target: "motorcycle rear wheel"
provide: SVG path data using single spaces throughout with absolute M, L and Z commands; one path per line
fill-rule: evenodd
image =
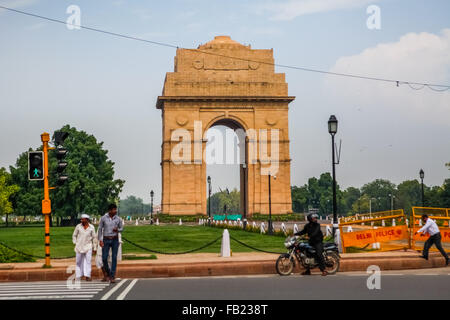
M 283 276 L 287 276 L 291 274 L 293 272 L 295 264 L 294 259 L 295 258 L 291 257 L 288 253 L 280 255 L 276 262 L 276 270 L 279 275 Z
M 339 270 L 340 264 L 340 259 L 337 253 L 329 251 L 330 252 L 326 252 L 327 259 L 326 260 L 326 270 L 328 273 L 329 274 L 334 274 Z

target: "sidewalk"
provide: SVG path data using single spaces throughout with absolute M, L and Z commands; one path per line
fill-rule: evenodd
M 118 270 L 117 277 L 124 278 L 186 277 L 207 276 L 276 274 L 275 262 L 279 255 L 274 254 L 253 253 L 233 253 L 233 257 L 223 258 L 214 253 L 206 253 L 175 255 L 159 255 L 157 260 L 126 260 L 118 262 Z M 341 255 L 341 262 L 340 271 L 366 271 L 368 266 L 373 265 L 379 266 L 381 270 L 396 270 L 433 268 L 445 266 L 444 258 L 438 253 L 430 253 L 429 261 L 422 259 L 416 251 L 410 250 L 406 251 L 367 253 L 347 253 Z M 52 269 L 42 269 L 43 261 L 32 263 L 22 263 L 0 264 L 0 281 L 35 281 L 66 280 L 73 273 L 75 262 L 74 258 L 65 260 L 52 260 Z M 101 273 L 93 261 L 93 278 L 101 278 Z M 69 266 L 73 266 L 70 272 L 66 272 Z M 298 266 L 296 272 L 300 272 Z

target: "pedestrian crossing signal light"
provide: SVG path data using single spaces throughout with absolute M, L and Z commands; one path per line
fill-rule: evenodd
M 28 153 L 28 170 L 29 180 L 33 181 L 34 180 L 44 180 L 44 156 L 42 151 L 34 151 Z

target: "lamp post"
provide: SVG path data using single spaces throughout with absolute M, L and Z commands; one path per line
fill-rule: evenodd
M 243 229 L 246 230 L 247 220 L 247 214 L 246 195 L 246 171 L 247 167 L 245 162 L 243 165 L 243 168 L 244 181 L 243 186 L 243 207 Z
M 151 204 L 150 211 L 151 215 L 150 224 L 153 224 L 153 202 L 154 192 L 152 189 L 150 193 L 151 199 Z
M 393 194 L 389 194 L 389 195 L 391 198 L 391 211 L 395 210 L 394 209 L 394 202 L 395 196 Z
M 268 180 L 269 196 L 269 212 L 268 229 L 268 233 L 269 235 L 273 235 L 272 221 L 271 212 L 271 175 L 269 172 L 268 176 Z
M 336 186 L 335 167 L 336 163 L 335 158 L 335 145 L 334 138 L 337 131 L 338 126 L 338 122 L 335 116 L 331 115 L 328 121 L 328 130 L 332 138 L 332 165 L 333 187 L 333 237 L 335 236 L 337 225 L 338 224 L 337 217 L 337 211 L 336 190 Z
M 210 226 L 211 220 L 211 188 L 211 177 L 209 176 L 207 177 L 208 187 L 208 223 Z
M 424 202 L 424 186 L 423 182 L 424 178 L 424 173 L 423 169 L 420 169 L 419 176 L 420 174 L 421 182 L 421 191 L 422 203 L 422 207 L 425 207 Z

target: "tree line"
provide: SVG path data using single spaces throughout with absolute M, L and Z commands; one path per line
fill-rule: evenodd
M 417 180 L 406 180 L 397 185 L 385 179 L 377 179 L 364 185 L 360 188 L 352 187 L 342 190 L 337 183 L 336 189 L 337 199 L 337 213 L 343 215 L 347 215 L 380 211 L 385 211 L 393 209 L 404 209 L 406 213 L 410 213 L 413 206 L 422 206 L 422 188 L 421 183 Z M 308 183 L 301 187 L 295 186 L 291 187 L 293 211 L 300 213 L 307 212 L 311 209 L 318 209 L 320 214 L 330 214 L 332 211 L 332 178 L 329 172 L 321 174 L 319 178 L 313 177 L 308 180 Z M 439 207 L 450 208 L 450 179 L 445 179 L 441 186 L 428 186 L 424 184 L 424 206 L 429 207 Z M 450 162 L 446 166 L 450 167 Z
M 50 197 L 52 204 L 52 215 L 59 219 L 68 219 L 74 222 L 80 213 L 97 214 L 104 214 L 110 202 L 117 202 L 125 181 L 114 177 L 114 163 L 108 157 L 108 151 L 104 149 L 103 142 L 98 142 L 94 136 L 67 125 L 58 130 L 70 133 L 63 146 L 68 152 L 65 160 L 68 164 L 65 172 L 69 179 L 66 183 L 51 190 Z M 3 167 L 0 171 L 0 215 L 6 216 L 6 223 L 10 213 L 19 216 L 37 216 L 41 214 L 41 203 L 43 195 L 43 181 L 28 181 L 28 151 L 42 150 L 41 146 L 34 148 L 30 148 L 19 155 L 14 166 L 9 166 L 9 172 Z M 49 154 L 49 164 L 50 186 L 56 185 L 55 176 L 57 162 L 56 155 L 50 149 Z
M 67 125 L 58 130 L 70 133 L 63 146 L 69 151 L 66 157 L 68 164 L 66 171 L 69 179 L 64 185 L 58 187 L 50 192 L 52 204 L 52 214 L 60 219 L 67 219 L 74 221 L 80 213 L 101 214 L 105 212 L 109 202 L 119 202 L 119 195 L 126 181 L 114 178 L 114 163 L 108 157 L 108 152 L 94 136 Z M 377 179 L 364 185 L 360 188 L 350 187 L 344 190 L 337 183 L 337 212 L 342 215 L 390 210 L 392 208 L 404 209 L 406 213 L 410 212 L 412 206 L 422 206 L 421 183 L 417 180 L 406 180 L 397 185 L 385 179 Z M 14 166 L 0 169 L 0 216 L 5 216 L 7 221 L 9 215 L 24 216 L 37 216 L 41 214 L 41 203 L 43 192 L 43 181 L 28 181 L 28 151 L 40 150 L 40 147 L 34 149 L 30 148 L 19 155 Z M 332 176 L 327 172 L 317 177 L 311 177 L 304 186 L 291 186 L 292 204 L 293 212 L 302 214 L 316 208 L 320 214 L 330 214 L 332 210 Z M 240 212 L 240 193 L 236 188 L 231 191 L 227 189 L 214 193 L 211 197 L 211 212 L 217 214 L 229 213 L 234 214 Z M 424 205 L 430 207 L 450 207 L 450 179 L 445 179 L 441 186 L 424 186 Z M 149 214 L 151 205 L 143 203 L 143 199 L 130 196 L 120 201 L 119 210 L 122 214 Z M 49 152 L 50 177 L 55 177 L 57 163 L 56 154 Z M 50 185 L 55 185 L 56 181 L 50 180 Z M 450 168 L 450 163 L 445 165 Z

